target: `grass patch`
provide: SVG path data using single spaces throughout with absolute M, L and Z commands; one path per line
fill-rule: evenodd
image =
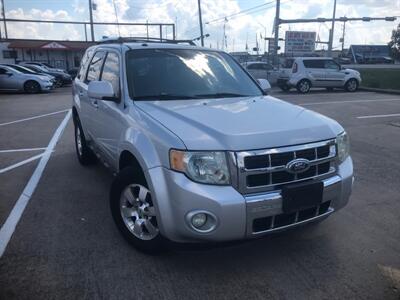
M 375 88 L 400 90 L 400 69 L 357 69 L 361 74 L 362 81 L 361 86 L 366 87 Z

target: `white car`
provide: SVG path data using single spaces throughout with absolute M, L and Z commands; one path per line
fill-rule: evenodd
M 242 64 L 243 67 L 251 74 L 253 78 L 258 79 L 264 79 L 268 80 L 271 85 L 275 85 L 277 81 L 279 74 L 279 73 L 271 64 L 264 62 L 258 61 L 254 61 L 256 62 L 247 62 Z
M 292 73 L 289 79 L 288 84 L 289 86 L 294 87 L 301 93 L 308 93 L 311 87 L 323 87 L 328 89 L 339 88 L 343 88 L 347 91 L 351 92 L 355 92 L 358 88 L 361 81 L 360 73 L 358 71 L 342 67 L 331 58 L 309 57 L 303 58 L 296 58 L 292 67 Z

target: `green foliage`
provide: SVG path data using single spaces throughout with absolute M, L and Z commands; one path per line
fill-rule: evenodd
M 390 48 L 392 58 L 397 59 L 395 60 L 400 60 L 400 24 L 399 24 L 396 29 L 392 31 L 392 35 L 391 40 L 388 44 Z
M 373 88 L 389 89 L 400 90 L 400 69 L 396 68 L 380 69 L 376 68 L 370 69 L 361 69 L 357 69 L 361 74 L 362 81 L 361 86 Z

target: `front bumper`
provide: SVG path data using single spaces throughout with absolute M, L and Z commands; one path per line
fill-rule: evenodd
M 351 193 L 353 178 L 353 166 L 350 156 L 338 168 L 338 172 L 331 177 L 324 180 L 324 191 L 322 204 L 326 209 L 322 210 L 318 207 L 315 214 L 305 219 L 297 216 L 289 222 L 279 224 L 283 226 L 271 226 L 259 231 L 254 231 L 254 220 L 283 215 L 281 191 L 277 190 L 266 193 L 253 195 L 243 195 L 230 186 L 219 186 L 200 184 L 191 181 L 184 175 L 162 167 L 153 168 L 148 170 L 147 178 L 155 200 L 160 230 L 165 237 L 175 242 L 223 241 L 236 240 L 260 236 L 265 234 L 321 219 L 343 207 L 347 204 Z M 217 221 L 214 231 L 204 233 L 196 231 L 188 224 L 187 217 L 188 213 L 199 210 L 209 212 L 216 217 Z

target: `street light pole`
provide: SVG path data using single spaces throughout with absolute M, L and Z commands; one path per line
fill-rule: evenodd
M 276 11 L 274 29 L 275 36 L 274 39 L 274 48 L 273 59 L 275 60 L 277 56 L 278 52 L 279 31 L 280 19 L 280 0 L 276 0 Z
M 7 29 L 7 25 L 5 13 L 4 0 L 1 0 L 2 10 L 2 14 L 4 21 L 4 31 L 5 37 L 7 40 L 8 36 Z
M 91 37 L 93 42 L 95 39 L 94 33 L 93 22 L 93 17 L 92 8 L 93 10 L 92 4 L 92 0 L 89 0 L 89 9 L 90 21 Z
M 204 47 L 204 43 L 203 30 L 202 18 L 201 7 L 201 0 L 198 0 L 198 10 L 199 18 L 200 32 L 201 42 L 201 46 Z
M 328 56 L 331 56 L 332 54 L 333 39 L 334 33 L 335 20 L 336 10 L 336 0 L 334 0 L 333 15 L 332 21 L 332 25 L 330 30 L 329 33 L 330 33 L 329 36 L 328 53 L 327 52 Z

